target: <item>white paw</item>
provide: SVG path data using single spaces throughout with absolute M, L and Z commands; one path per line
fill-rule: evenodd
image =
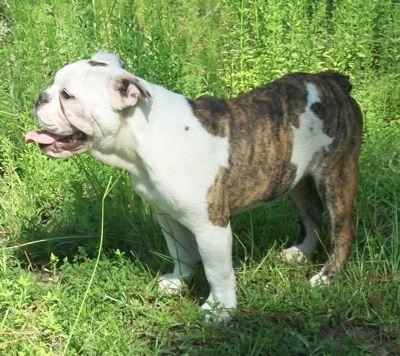
M 324 286 L 328 286 L 331 284 L 331 280 L 327 275 L 322 272 L 320 272 L 314 276 L 310 279 L 310 283 L 312 287 Z
M 297 246 L 293 246 L 289 248 L 284 250 L 280 253 L 279 258 L 283 261 L 293 261 L 302 262 L 306 261 L 307 257 Z
M 160 290 L 165 292 L 168 294 L 176 294 L 180 292 L 183 286 L 183 283 L 180 278 L 176 278 L 173 274 L 166 274 L 162 276 L 161 276 L 158 281 L 158 286 Z
M 204 303 L 201 308 L 205 311 L 205 322 L 208 323 L 228 323 L 232 320 L 232 316 L 234 312 L 233 308 L 231 309 L 215 307 L 210 306 L 208 303 Z

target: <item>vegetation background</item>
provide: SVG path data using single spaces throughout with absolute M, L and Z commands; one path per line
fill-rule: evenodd
M 100 0 L 84 1 L 2 0 L 0 7 L 0 355 L 248 355 L 400 355 L 400 258 L 399 235 L 400 195 L 400 5 L 398 0 L 197 0 Z M 124 59 L 129 70 L 139 76 L 191 97 L 207 93 L 228 98 L 290 72 L 336 70 L 350 75 L 354 86 L 353 94 L 361 105 L 365 118 L 364 144 L 361 159 L 361 177 L 355 212 L 357 240 L 348 268 L 338 283 L 330 288 L 310 289 L 307 278 L 319 268 L 326 255 L 321 245 L 310 263 L 298 265 L 279 262 L 277 255 L 296 233 L 295 211 L 286 198 L 234 218 L 232 223 L 235 234 L 233 253 L 238 280 L 239 312 L 230 325 L 205 324 L 198 307 L 207 295 L 207 285 L 201 270 L 181 296 L 167 296 L 159 293 L 154 282 L 158 274 L 171 268 L 162 237 L 148 206 L 135 196 L 126 173 L 102 165 L 87 155 L 64 161 L 51 160 L 43 156 L 35 145 L 23 145 L 24 132 L 36 128 L 32 113 L 37 94 L 51 83 L 56 71 L 67 63 L 93 55 L 100 48 L 117 53 Z M 109 182 L 114 185 L 110 191 L 106 190 Z

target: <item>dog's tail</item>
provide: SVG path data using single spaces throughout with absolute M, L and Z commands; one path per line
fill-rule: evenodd
M 332 72 L 324 72 L 326 73 L 322 73 L 326 76 L 327 79 L 332 80 L 338 84 L 345 92 L 350 93 L 352 89 L 352 85 L 350 81 L 350 77 L 346 75 L 340 74 L 342 73 Z

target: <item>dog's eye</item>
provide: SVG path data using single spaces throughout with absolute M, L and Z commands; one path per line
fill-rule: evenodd
M 63 89 L 61 93 L 61 95 L 62 95 L 64 99 L 71 99 L 75 97 L 71 94 L 65 89 Z

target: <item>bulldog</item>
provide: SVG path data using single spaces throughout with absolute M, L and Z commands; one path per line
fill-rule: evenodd
M 206 96 L 190 99 L 149 82 L 126 71 L 121 60 L 115 55 L 101 51 L 89 60 L 80 60 L 58 70 L 53 84 L 40 94 L 35 106 L 35 116 L 42 130 L 26 133 L 26 143 L 36 142 L 45 155 L 55 158 L 66 158 L 86 151 L 104 163 L 124 169 L 130 173 L 135 191 L 154 207 L 171 256 L 175 262 L 173 272 L 163 275 L 159 281 L 160 288 L 173 292 L 180 289 L 183 282 L 191 277 L 195 266 L 202 261 L 211 292 L 202 309 L 212 310 L 226 320 L 237 306 L 236 283 L 231 254 L 232 236 L 230 221 L 232 215 L 267 202 L 287 192 L 298 209 L 301 225 L 300 232 L 293 246 L 283 251 L 284 259 L 302 259 L 310 256 L 319 238 L 323 208 L 327 213 L 330 229 L 331 250 L 328 260 L 321 270 L 310 280 L 312 285 L 326 284 L 330 282 L 334 274 L 342 270 L 350 253 L 355 234 L 352 218 L 353 202 L 356 192 L 362 131 L 362 116 L 358 103 L 350 96 L 351 86 L 348 77 L 337 73 L 325 72 L 316 74 L 302 73 L 288 74 L 266 85 L 229 100 Z

